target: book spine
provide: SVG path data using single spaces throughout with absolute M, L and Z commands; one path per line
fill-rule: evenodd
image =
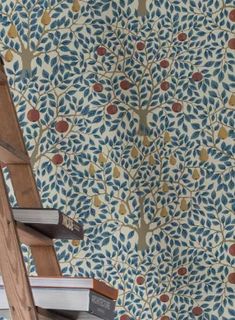
M 104 320 L 113 320 L 115 316 L 115 301 L 114 301 L 96 293 L 93 291 L 90 292 L 90 297 L 89 312 L 103 319 Z
M 83 238 L 83 227 L 72 219 L 65 215 L 61 213 L 59 215 L 59 224 L 60 224 L 65 227 L 69 230 L 75 233 L 81 238 Z

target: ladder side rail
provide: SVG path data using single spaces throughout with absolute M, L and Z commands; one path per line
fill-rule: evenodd
M 16 228 L 15 223 L 9 201 L 2 171 L 0 169 L 0 263 L 1 271 L 10 308 L 12 320 L 38 320 L 37 312 L 35 308 L 32 293 L 27 274 L 21 250 Z
M 7 80 L 2 59 L 0 59 L 0 116 L 2 125 L 0 127 L 0 139 L 16 150 L 18 150 L 27 156 L 27 151 L 25 146 L 22 132 L 18 122 L 16 111 L 13 102 Z M 22 164 L 11 164 L 8 165 L 12 183 L 16 197 L 17 202 L 20 207 L 31 207 L 40 208 L 42 206 L 36 183 L 30 163 Z M 59 264 L 57 260 L 54 247 L 52 242 L 52 246 L 44 247 L 44 251 L 41 246 L 32 246 L 31 249 L 37 270 L 39 276 L 60 276 L 61 272 Z

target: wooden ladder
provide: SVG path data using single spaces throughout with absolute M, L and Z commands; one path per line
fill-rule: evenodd
M 36 269 L 39 276 L 61 276 L 61 271 L 56 256 L 52 240 L 46 236 L 14 220 L 12 210 L 9 201 L 2 170 L 0 170 L 0 268 L 10 308 L 11 316 L 12 320 L 38 320 L 38 310 L 35 306 L 31 289 L 21 250 L 20 244 L 24 243 L 30 246 L 35 263 Z M 0 61 L 0 117 L 1 121 L 0 130 L 0 161 L 6 163 L 9 171 L 17 202 L 20 207 L 41 208 L 42 206 L 29 158 L 18 121 L 17 116 L 11 96 L 6 76 L 2 59 Z M 53 318 L 49 312 L 45 311 L 44 315 L 47 320 Z

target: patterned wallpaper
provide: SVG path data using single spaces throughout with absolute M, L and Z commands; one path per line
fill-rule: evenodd
M 86 230 L 85 241 L 55 242 L 64 275 L 91 276 L 101 278 L 119 289 L 120 294 L 117 303 L 117 320 L 186 320 L 190 319 L 235 320 L 235 216 L 235 74 L 235 0 L 74 0 L 1 0 L 2 16 L 0 34 L 0 51 L 4 58 L 15 104 L 36 175 L 44 206 L 60 208 L 71 217 L 82 222 Z M 33 273 L 34 269 L 28 250 L 24 248 L 29 271 Z

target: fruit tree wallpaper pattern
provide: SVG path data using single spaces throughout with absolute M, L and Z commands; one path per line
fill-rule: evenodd
M 181 320 L 196 319 L 200 320 L 235 319 L 235 149 L 235 0 L 40 0 L 1 0 L 0 51 L 4 58 L 10 86 L 43 201 L 45 206 L 60 208 L 71 217 L 82 222 L 86 230 L 85 241 L 55 242 L 64 275 L 91 276 L 101 278 L 119 289 L 120 294 L 117 303 L 117 320 Z M 28 249 L 24 246 L 25 258 L 29 271 L 35 271 Z

